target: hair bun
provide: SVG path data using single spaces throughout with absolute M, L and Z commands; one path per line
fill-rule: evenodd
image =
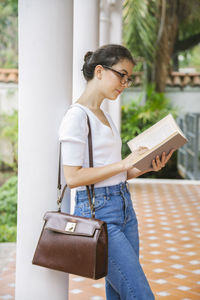
M 87 62 L 91 57 L 93 53 L 92 51 L 88 51 L 85 55 L 84 58 L 84 62 Z

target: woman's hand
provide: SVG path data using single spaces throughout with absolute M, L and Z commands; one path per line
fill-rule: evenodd
M 162 169 L 166 164 L 171 157 L 175 149 L 172 149 L 168 155 L 166 156 L 165 152 L 162 153 L 162 157 L 160 161 L 159 155 L 156 159 L 155 158 L 152 162 L 152 168 L 150 168 L 144 171 L 141 171 L 133 166 L 132 168 L 127 169 L 127 179 L 130 179 L 138 177 L 148 172 L 154 171 L 158 171 Z M 130 159 L 130 165 L 131 163 L 135 157 L 135 153 L 133 153 L 129 155 L 125 160 L 127 160 L 128 163 Z
M 161 161 L 158 155 L 152 162 L 152 168 L 150 168 L 140 173 L 142 174 L 139 175 L 152 171 L 158 171 L 162 169 L 166 164 L 171 157 L 175 149 L 172 149 L 168 155 L 166 157 L 166 153 L 164 151 L 162 154 Z M 149 149 L 146 147 L 139 147 L 139 148 L 127 156 L 126 158 L 122 160 L 123 164 L 125 170 L 129 170 L 132 168 L 134 168 L 133 163 L 136 157 L 145 153 Z
M 166 164 L 171 157 L 173 153 L 175 150 L 176 149 L 172 149 L 168 155 L 166 157 L 166 153 L 164 151 L 162 154 L 161 161 L 159 157 L 160 156 L 156 156 L 156 157 L 152 162 L 152 168 L 151 168 L 146 172 L 152 171 L 156 171 L 156 172 L 160 170 L 164 167 L 165 167 Z
M 125 159 L 122 160 L 123 165 L 125 170 L 129 170 L 129 169 L 133 168 L 133 163 L 136 158 L 140 155 L 144 154 L 144 153 L 149 150 L 148 149 L 147 147 L 143 147 L 141 146 L 139 147 L 125 158 Z

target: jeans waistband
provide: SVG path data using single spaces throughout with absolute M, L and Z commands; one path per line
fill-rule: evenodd
M 125 192 L 129 191 L 129 185 L 127 181 L 123 182 L 122 182 L 116 185 L 101 187 L 94 188 L 95 197 L 96 196 L 103 196 L 116 195 L 120 195 L 123 190 Z M 77 200 L 82 200 L 86 198 L 88 198 L 87 191 L 88 190 L 84 190 L 82 191 L 76 191 L 76 196 Z M 91 188 L 90 191 L 91 193 Z

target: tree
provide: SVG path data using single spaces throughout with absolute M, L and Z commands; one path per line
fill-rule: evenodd
M 187 50 L 196 45 L 200 42 L 200 1 L 198 0 L 126 0 L 124 4 L 124 14 L 123 18 L 124 22 L 124 30 L 123 34 L 124 42 L 134 55 L 143 57 L 147 64 L 147 78 L 148 82 L 156 82 L 156 91 L 163 92 L 165 87 L 166 77 L 172 69 L 177 69 L 178 65 L 178 52 Z

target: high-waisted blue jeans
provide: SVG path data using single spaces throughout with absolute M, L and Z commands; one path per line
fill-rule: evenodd
M 133 207 L 127 182 L 123 182 L 119 184 L 105 187 L 95 188 L 95 218 L 105 221 L 107 223 L 108 235 L 108 273 L 105 278 L 106 298 L 108 300 L 151 300 L 155 299 L 139 261 L 139 248 L 138 225 L 137 219 Z M 85 217 L 91 217 L 91 213 L 86 189 L 85 191 L 76 191 L 74 215 Z

